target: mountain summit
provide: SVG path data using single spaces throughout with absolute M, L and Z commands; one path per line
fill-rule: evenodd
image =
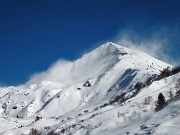
M 28 84 L 40 82 L 45 80 L 47 81 L 60 82 L 67 85 L 71 85 L 73 83 L 77 83 L 92 77 L 95 76 L 99 75 L 113 68 L 118 68 L 119 70 L 133 68 L 139 70 L 143 69 L 143 70 L 148 68 L 148 66 L 152 65 L 152 66 L 157 72 L 170 65 L 169 65 L 150 56 L 142 52 L 136 51 L 116 44 L 111 42 L 107 42 L 94 50 L 86 54 L 81 58 L 73 62 L 61 61 L 61 60 L 57 62 L 50 68 L 46 71 L 32 77 L 32 78 L 28 83 Z
M 167 106 L 163 111 L 162 117 L 159 117 L 159 112 L 155 112 L 155 104 L 159 93 L 163 93 L 168 100 L 172 100 L 179 86 L 179 73 L 161 77 L 162 71 L 170 65 L 154 58 L 145 53 L 124 47 L 111 42 L 109 42 L 104 44 L 92 51 L 86 54 L 81 58 L 73 62 L 61 61 L 56 62 L 55 64 L 46 71 L 35 75 L 24 85 L 7 87 L 0 88 L 0 123 L 6 123 L 4 124 L 0 124 L 0 133 L 5 135 L 8 134 L 19 134 L 33 132 L 34 128 L 36 128 L 36 132 L 41 132 L 41 134 L 48 134 L 51 132 L 61 134 L 86 135 L 84 134 L 101 135 L 110 134 L 114 135 L 125 134 L 147 134 L 149 133 L 160 134 L 162 127 L 169 126 L 173 126 L 177 129 L 180 128 L 177 121 L 174 119 L 180 119 L 179 114 L 180 110 L 173 107 L 180 107 L 177 101 Z M 163 129 L 163 135 L 174 129 L 172 128 L 167 131 Z M 171 92 L 171 98 L 167 95 Z M 167 120 L 171 123 L 166 123 Z

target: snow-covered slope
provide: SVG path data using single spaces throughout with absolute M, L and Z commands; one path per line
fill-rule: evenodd
M 0 88 L 0 134 L 15 134 L 28 133 L 31 128 L 42 129 L 44 134 L 52 130 L 57 132 L 60 134 L 78 134 L 80 135 L 87 134 L 124 134 L 145 134 L 151 132 L 158 134 L 161 132 L 158 130 L 168 124 L 178 129 L 178 121 L 173 121 L 172 117 L 179 118 L 179 101 L 169 104 L 162 112 L 164 120 L 156 113 L 154 112 L 155 102 L 159 93 L 162 92 L 167 96 L 170 89 L 175 93 L 175 85 L 179 78 L 179 74 L 154 82 L 150 85 L 143 88 L 139 91 L 135 93 L 134 87 L 137 82 L 141 82 L 144 83 L 149 77 L 155 77 L 165 68 L 170 65 L 154 58 L 142 52 L 137 51 L 109 42 L 88 53 L 81 58 L 73 62 L 58 62 L 47 71 L 33 76 L 26 84 L 19 86 L 15 86 Z M 117 96 L 125 94 L 126 101 L 120 103 L 112 102 Z M 148 105 L 144 105 L 144 101 L 147 97 L 151 97 L 148 101 Z M 36 116 L 41 116 L 42 120 L 35 121 Z M 173 128 L 163 132 L 168 133 Z M 173 109 L 169 110 L 169 108 L 175 108 L 173 112 Z M 157 118 L 160 122 L 156 121 Z M 166 123 L 168 121 L 171 123 Z

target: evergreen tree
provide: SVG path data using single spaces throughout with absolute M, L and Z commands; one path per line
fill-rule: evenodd
M 160 94 L 159 92 L 158 99 L 156 102 L 156 106 L 155 110 L 157 111 L 161 110 L 165 105 L 166 107 L 166 103 L 167 104 L 164 96 L 161 92 Z

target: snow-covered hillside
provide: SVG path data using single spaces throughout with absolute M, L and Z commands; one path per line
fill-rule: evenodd
M 178 134 L 176 131 L 180 128 L 180 124 L 178 120 L 180 120 L 180 100 L 173 100 L 179 87 L 178 82 L 180 78 L 180 73 L 165 78 L 157 79 L 156 78 L 164 68 L 171 67 L 171 65 L 167 64 L 148 55 L 142 52 L 137 51 L 109 42 L 88 53 L 81 58 L 73 62 L 58 62 L 52 67 L 46 71 L 35 75 L 24 85 L 7 87 L 0 88 L 0 133 L 4 135 L 10 134 L 14 135 L 21 134 L 28 134 L 32 128 L 36 128 L 42 134 L 47 134 L 52 131 L 58 134 L 64 134 L 83 135 L 87 134 L 98 135 L 108 135 L 149 134 Z M 166 99 L 170 102 L 165 108 L 157 112 L 154 111 L 157 98 L 159 93 L 163 93 Z M 139 82 L 145 84 L 150 77 L 151 79 L 151 83 L 137 90 L 135 85 Z M 169 95 L 171 92 L 171 98 Z

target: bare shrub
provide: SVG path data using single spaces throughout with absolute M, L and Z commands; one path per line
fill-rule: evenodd
M 171 71 L 169 65 L 168 67 L 164 69 L 161 71 L 160 72 L 160 78 L 164 78 L 170 76 L 171 75 Z
M 60 134 L 53 131 L 51 131 L 46 135 L 58 135 Z
M 134 89 L 138 90 L 138 91 L 143 87 L 143 83 L 139 82 L 137 82 L 134 87 Z
M 153 97 L 149 96 L 144 99 L 144 103 L 145 105 L 149 105 L 152 100 L 152 98 Z
M 171 90 L 167 93 L 169 94 L 169 98 L 172 99 L 174 98 L 173 92 Z
M 29 135 L 41 135 L 41 132 L 38 130 L 34 128 L 32 128 L 29 133 Z

